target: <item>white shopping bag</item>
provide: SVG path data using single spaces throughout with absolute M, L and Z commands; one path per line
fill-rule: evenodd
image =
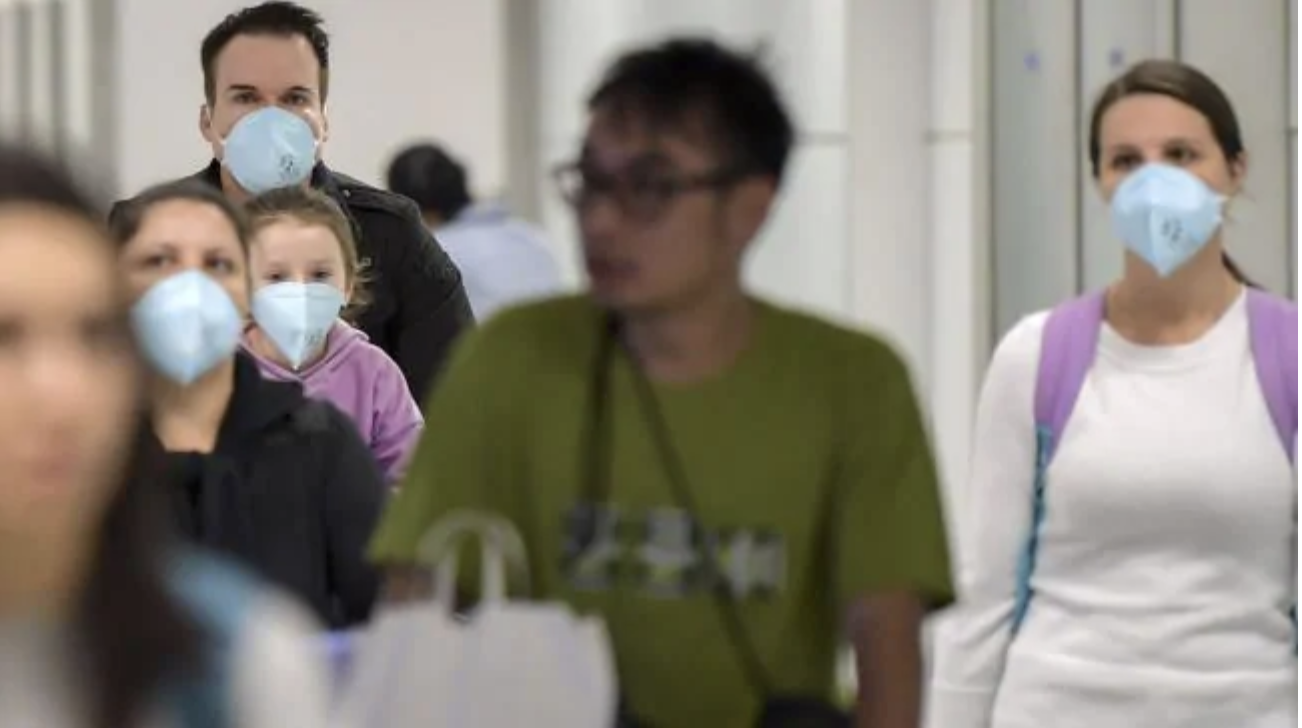
M 528 573 L 523 544 L 513 525 L 503 519 L 474 512 L 457 512 L 440 521 L 422 540 L 421 556 L 435 567 L 435 593 L 432 602 L 383 609 L 358 641 L 356 661 L 335 718 L 335 728 L 612 728 L 617 710 L 617 684 L 608 636 L 601 619 L 575 615 L 565 604 L 507 601 L 507 569 Z M 483 567 L 481 604 L 468 619 L 453 615 L 458 555 L 467 537 L 480 539 Z

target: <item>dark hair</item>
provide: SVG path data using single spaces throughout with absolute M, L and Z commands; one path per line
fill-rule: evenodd
M 82 671 L 81 682 L 87 686 L 92 724 L 101 728 L 118 728 L 138 722 L 153 708 L 165 681 L 198 667 L 200 648 L 198 627 L 168 589 L 164 579 L 163 559 L 170 553 L 157 470 L 162 454 L 147 429 L 143 409 L 136 425 L 136 437 L 130 458 L 106 509 L 76 609 L 74 626 L 81 657 L 75 663 Z M 103 236 L 102 213 L 72 180 L 69 174 L 46 160 L 14 148 L 0 147 L 0 205 L 37 205 L 84 221 Z
M 249 224 L 243 211 L 213 186 L 196 180 L 184 180 L 155 186 L 147 189 L 135 197 L 119 203 L 113 207 L 109 219 L 109 231 L 112 238 L 119 247 L 124 246 L 137 235 L 149 211 L 159 204 L 175 201 L 187 201 L 211 206 L 219 211 L 234 228 L 242 249 L 247 257 L 250 234 Z
M 369 271 L 363 270 L 351 222 L 341 207 L 329 196 L 314 189 L 295 186 L 273 190 L 253 198 L 247 202 L 244 209 L 248 217 L 253 241 L 261 229 L 281 220 L 290 219 L 309 225 L 316 225 L 326 228 L 337 240 L 344 261 L 345 273 L 353 288 L 352 295 L 343 314 L 346 321 L 355 322 L 358 315 L 370 301 L 367 289 Z
M 387 186 L 389 190 L 407 197 L 416 202 L 423 212 L 436 214 L 445 221 L 450 221 L 472 204 L 472 196 L 469 190 L 468 177 L 465 167 L 438 145 L 426 143 L 408 147 L 400 152 L 390 164 L 387 173 Z
M 309 42 L 319 63 L 319 82 L 322 103 L 327 98 L 329 83 L 329 36 L 324 27 L 324 20 L 318 13 L 295 3 L 281 0 L 271 0 L 229 14 L 204 37 L 200 52 L 206 100 L 210 105 L 215 103 L 217 93 L 215 67 L 217 57 L 235 37 L 242 35 L 254 35 L 288 37 L 301 36 Z
M 607 110 L 656 131 L 697 127 L 703 129 L 717 147 L 722 164 L 741 173 L 767 176 L 781 183 L 796 135 L 793 124 L 774 82 L 763 69 L 757 57 L 740 54 L 708 39 L 674 39 L 626 54 L 614 62 L 587 101 L 590 111 Z
M 1192 66 L 1175 60 L 1153 59 L 1137 63 L 1106 86 L 1097 99 L 1092 112 L 1089 129 L 1088 151 L 1092 174 L 1097 178 L 1101 172 L 1101 127 L 1106 113 L 1119 101 L 1134 95 L 1161 95 L 1178 101 L 1194 109 L 1206 118 L 1218 145 L 1228 164 L 1242 161 L 1245 150 L 1241 128 L 1233 106 L 1226 92 L 1206 74 Z M 1245 285 L 1255 286 L 1229 254 L 1223 254 L 1223 263 L 1234 278 Z

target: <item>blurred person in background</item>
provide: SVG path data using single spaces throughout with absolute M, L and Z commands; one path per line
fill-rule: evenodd
M 563 287 L 554 256 L 549 244 L 537 228 L 511 215 L 501 202 L 477 201 L 472 198 L 466 168 L 442 148 L 432 144 L 420 144 L 405 149 L 394 158 L 387 171 L 387 183 L 390 190 L 414 200 L 420 208 L 425 221 L 461 271 L 472 309 L 477 320 L 484 321 L 502 308 L 559 294 Z
M 421 431 L 423 418 L 394 361 L 349 323 L 365 308 L 368 298 L 367 283 L 361 274 L 355 242 L 345 214 L 327 195 L 310 189 L 291 187 L 262 194 L 245 205 L 251 224 L 252 325 L 245 332 L 244 345 L 268 379 L 299 382 L 308 396 L 330 401 L 352 419 L 390 484 L 398 482 Z
M 414 566 L 422 533 L 456 509 L 486 510 L 511 519 L 527 538 L 534 598 L 561 599 L 606 617 L 630 723 L 667 728 L 847 725 L 834 703 L 836 650 L 848 634 L 858 654 L 857 727 L 917 728 L 922 677 L 920 629 L 924 616 L 952 599 L 935 464 L 906 365 L 884 341 L 757 299 L 743 286 L 742 263 L 774 207 L 796 133 L 772 81 L 756 62 L 709 41 L 675 40 L 626 54 L 609 69 L 588 102 L 589 120 L 579 159 L 557 171 L 562 193 L 576 213 L 590 283 L 588 293 L 506 311 L 466 340 L 430 403 L 434 412 L 405 481 L 374 541 L 372 556 L 391 570 L 391 597 L 399 601 L 428 592 L 426 574 Z
M 28 728 L 319 728 L 326 720 L 326 667 L 311 646 L 312 621 L 300 608 L 226 565 L 182 547 L 168 535 L 157 464 L 158 450 L 145 429 L 141 368 L 130 330 L 127 305 L 113 248 L 102 227 L 102 214 L 60 169 L 13 149 L 0 148 L 0 374 L 5 384 L 0 389 L 0 725 Z
M 166 451 L 174 516 L 183 533 L 198 542 L 240 560 L 305 601 L 328 627 L 346 627 L 367 620 L 376 594 L 377 573 L 363 556 L 387 491 L 380 469 L 353 422 L 332 404 L 306 397 L 299 383 L 264 380 L 254 359 L 239 348 L 250 310 L 249 229 L 244 214 L 214 188 L 192 181 L 153 187 L 115 210 L 110 230 L 120 248 L 120 268 L 132 306 L 132 320 L 151 371 L 147 389 L 152 433 Z
M 319 14 L 292 2 L 267 2 L 232 13 L 206 35 L 200 49 L 205 101 L 199 112 L 199 131 L 212 148 L 213 162 L 193 177 L 220 189 L 237 203 L 279 187 L 310 186 L 328 194 L 346 213 L 355 231 L 362 265 L 372 280 L 373 301 L 356 323 L 372 343 L 389 353 L 401 368 L 414 398 L 422 400 L 457 335 L 473 322 L 459 272 L 423 224 L 416 208 L 406 199 L 330 170 L 321 159 L 330 134 L 326 106 L 329 87 L 330 41 Z
M 1004 337 L 991 362 L 980 397 L 965 510 L 957 515 L 962 600 L 940 623 L 929 719 L 935 728 L 1093 728 L 1100 726 L 1166 728 L 1294 728 L 1297 724 L 1296 590 L 1297 586 L 1297 304 L 1255 289 L 1227 254 L 1225 221 L 1246 180 L 1248 158 L 1238 118 L 1227 94 L 1207 74 L 1174 60 L 1150 60 L 1134 66 L 1105 87 L 1093 110 L 1087 151 L 1099 194 L 1109 203 L 1117 243 L 1126 249 L 1124 275 L 1105 290 L 1025 318 Z M 1045 393 L 1072 386 L 1055 399 Z

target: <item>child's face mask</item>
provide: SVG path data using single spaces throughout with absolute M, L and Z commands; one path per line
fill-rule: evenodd
M 252 305 L 253 319 L 286 359 L 293 369 L 298 370 L 324 347 L 327 335 L 346 303 L 344 293 L 333 285 L 325 283 L 278 282 L 260 288 L 253 294 Z

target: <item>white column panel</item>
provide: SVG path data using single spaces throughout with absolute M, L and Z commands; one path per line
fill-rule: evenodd
M 56 137 L 55 101 L 56 85 L 53 60 L 56 51 L 52 46 L 52 15 L 49 2 L 42 0 L 26 0 L 26 5 L 29 19 L 27 44 L 27 70 L 29 74 L 29 106 L 26 110 L 26 127 L 28 140 L 46 148 L 52 145 Z
M 852 306 L 852 278 L 854 271 L 850 264 L 847 191 L 849 174 L 847 148 L 839 144 L 804 144 L 794 150 L 782 196 L 775 214 L 754 247 L 747 268 L 747 278 L 752 288 L 761 293 L 835 319 L 849 320 Z
M 22 123 L 21 72 L 23 65 L 19 55 L 21 48 L 18 38 L 18 23 L 16 3 L 11 0 L 0 0 L 0 139 L 10 139 L 18 132 Z
M 94 134 L 93 98 L 94 94 L 92 70 L 95 39 L 91 31 L 89 3 L 96 0 L 64 0 L 62 18 L 64 22 L 63 43 L 61 48 L 64 79 L 62 86 L 63 98 L 62 106 L 65 111 L 63 122 L 66 139 L 75 151 L 82 152 L 90 145 Z
M 932 0 L 931 70 L 931 225 L 932 279 L 930 290 L 932 309 L 931 354 L 933 362 L 930 391 L 933 426 L 951 514 L 962 509 L 961 495 L 969 458 L 976 397 L 989 348 L 990 299 L 987 285 L 989 254 L 988 224 L 983 209 L 988 205 L 987 142 L 979 133 L 989 89 L 989 66 L 979 60 L 986 58 L 983 11 L 968 0 Z
M 1174 53 L 1175 0 L 1081 0 L 1080 68 L 1081 74 L 1079 109 L 1082 134 L 1078 153 L 1085 157 L 1081 165 L 1081 258 L 1084 287 L 1090 289 L 1102 288 L 1121 276 L 1124 258 L 1123 248 L 1112 233 L 1107 208 L 1098 195 L 1086 148 L 1091 114 L 1098 95 L 1108 83 L 1137 61 L 1157 57 L 1172 57 Z
M 994 123 L 994 288 L 996 333 L 1002 334 L 1021 317 L 1072 295 L 1077 290 L 1079 160 L 1081 156 L 1078 129 L 1077 19 L 1073 0 L 995 0 L 993 13 Z
M 629 41 L 631 19 L 636 19 L 642 10 L 637 0 L 538 0 L 538 11 L 540 42 L 539 80 L 541 105 L 539 122 L 543 146 L 562 140 L 573 141 L 581 136 L 585 100 L 598 80 L 598 74 Z
M 1234 202 L 1227 231 L 1228 250 L 1253 278 L 1271 290 L 1288 291 L 1290 282 L 1288 272 L 1292 258 L 1289 234 L 1291 211 L 1288 133 L 1288 41 L 1286 4 L 1281 0 L 1261 0 L 1233 2 L 1222 0 L 1182 0 L 1180 11 L 1180 50 L 1182 59 L 1208 73 L 1230 95 L 1244 133 L 1250 167 L 1244 195 Z
M 849 4 L 848 84 L 851 164 L 850 219 L 855 319 L 888 336 L 899 348 L 911 366 L 920 391 L 929 401 L 934 370 L 931 349 L 933 314 L 930 292 L 933 266 L 944 263 L 933 258 L 930 237 L 933 215 L 928 195 L 931 183 L 930 157 L 926 131 L 930 128 L 931 46 L 931 4 L 919 0 L 859 1 Z

